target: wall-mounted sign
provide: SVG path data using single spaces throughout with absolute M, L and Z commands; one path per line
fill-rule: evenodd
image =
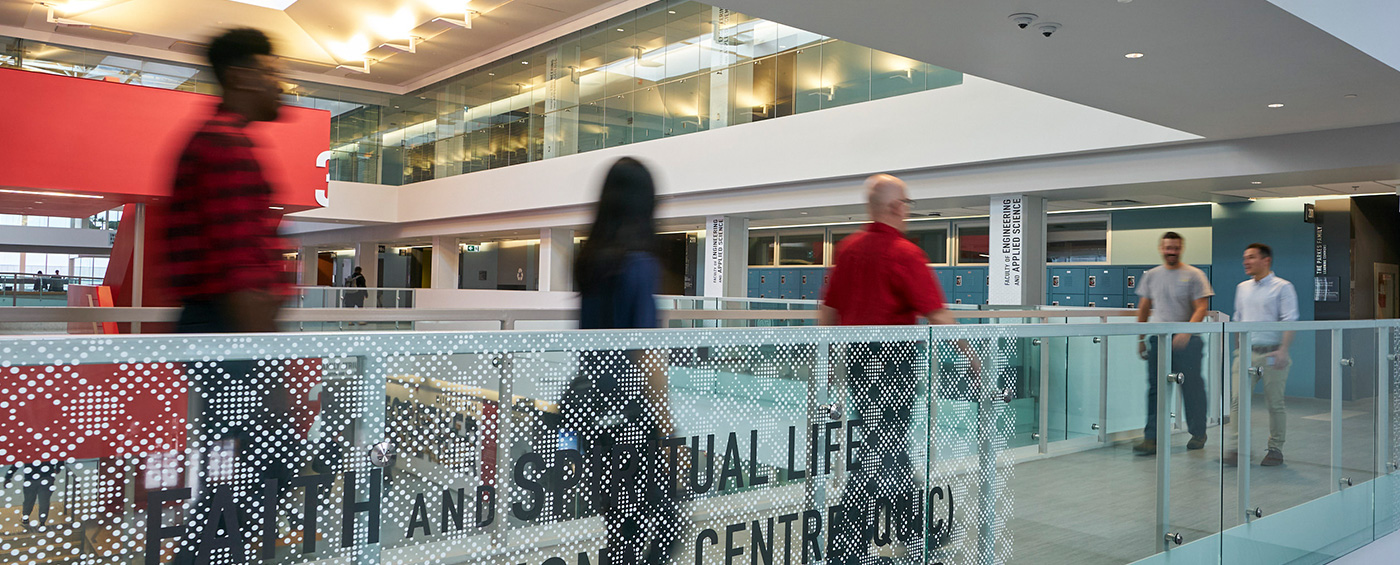
M 988 304 L 1021 304 L 1025 262 L 1024 211 L 1024 197 L 1020 195 L 1001 195 L 992 197 L 990 211 L 991 224 L 989 250 Z
M 473 253 L 481 251 L 481 245 L 477 244 L 467 244 L 463 245 L 463 252 Z
M 709 216 L 706 221 L 705 263 L 704 296 L 711 297 L 724 297 L 724 263 L 725 245 L 724 241 L 727 227 L 726 216 Z

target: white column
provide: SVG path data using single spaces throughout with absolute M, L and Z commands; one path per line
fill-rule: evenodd
M 990 204 L 988 303 L 994 305 L 1044 305 L 1045 287 L 1044 283 L 1046 250 L 1046 219 L 1044 198 L 1013 194 L 991 196 Z
M 441 235 L 432 237 L 431 270 L 430 288 L 437 289 L 458 289 L 460 254 L 457 237 L 452 235 Z
M 379 244 L 376 242 L 360 242 L 355 246 L 356 257 L 350 272 L 353 272 L 353 266 L 358 266 L 362 268 L 362 274 L 366 280 L 366 285 L 371 288 L 380 286 L 379 280 L 378 263 L 378 248 Z
M 703 260 L 704 264 L 702 285 L 704 297 L 747 297 L 747 244 L 748 218 L 733 216 L 711 216 L 706 218 L 706 228 Z
M 574 230 L 562 228 L 546 228 L 541 230 L 539 252 L 539 268 L 538 289 L 544 291 L 554 291 L 567 292 L 572 290 L 573 244 Z
M 313 286 L 317 285 L 318 279 L 318 256 L 316 247 L 300 247 L 298 255 L 301 269 L 300 272 L 299 284 L 305 286 Z M 339 282 L 332 280 L 332 286 L 337 286 Z

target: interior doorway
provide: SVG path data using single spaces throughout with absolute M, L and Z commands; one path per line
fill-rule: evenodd
M 1393 319 L 1400 318 L 1400 265 L 1383 263 L 1374 263 L 1373 268 L 1376 280 L 1373 296 L 1376 319 Z

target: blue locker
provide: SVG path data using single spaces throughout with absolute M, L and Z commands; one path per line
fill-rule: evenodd
M 954 270 L 954 279 L 953 290 L 954 294 L 961 292 L 970 292 L 985 293 L 987 286 L 987 267 L 979 268 L 960 268 Z
M 1049 292 L 1054 295 L 1067 294 L 1084 294 L 1086 290 L 1086 268 L 1048 268 L 1047 273 L 1047 283 Z
M 751 267 L 747 269 L 747 296 L 750 298 L 758 298 L 760 294 L 760 270 Z
M 801 273 L 802 269 L 792 268 L 779 269 L 779 297 L 783 299 L 798 299 L 801 294 Z
M 799 298 L 809 300 L 819 300 L 821 297 L 821 289 L 823 285 L 823 281 L 825 268 L 807 268 L 801 270 L 800 278 L 801 292 Z
M 1128 301 L 1135 301 L 1136 295 L 1136 288 L 1137 282 L 1141 280 L 1142 276 L 1148 269 L 1144 267 L 1125 267 L 1123 270 L 1123 288 L 1122 293 Z
M 780 291 L 778 269 L 766 268 L 758 269 L 759 275 L 759 298 L 778 298 Z
M 1118 267 L 1109 267 L 1105 268 L 1086 268 L 1086 293 L 1090 295 L 1099 294 L 1121 294 L 1123 286 L 1123 269 Z
M 1081 294 L 1054 294 L 1050 296 L 1050 305 L 1059 306 L 1075 306 L 1082 307 L 1087 305 L 1086 295 Z
M 1098 295 L 1090 294 L 1087 299 L 1088 301 L 1087 306 L 1091 307 L 1108 308 L 1124 308 L 1124 301 L 1122 295 Z
M 985 294 L 980 292 L 954 292 L 952 295 L 953 303 L 958 304 L 985 304 Z
M 950 294 L 954 289 L 954 269 L 946 267 L 940 267 L 938 268 L 933 268 L 936 277 L 940 287 L 946 295 Z

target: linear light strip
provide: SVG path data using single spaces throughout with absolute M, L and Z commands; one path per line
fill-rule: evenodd
M 65 197 L 72 198 L 99 199 L 105 198 L 104 196 L 96 195 L 70 194 L 66 193 L 42 191 L 31 191 L 8 189 L 0 189 L 0 193 L 21 194 L 25 195 L 40 196 Z

